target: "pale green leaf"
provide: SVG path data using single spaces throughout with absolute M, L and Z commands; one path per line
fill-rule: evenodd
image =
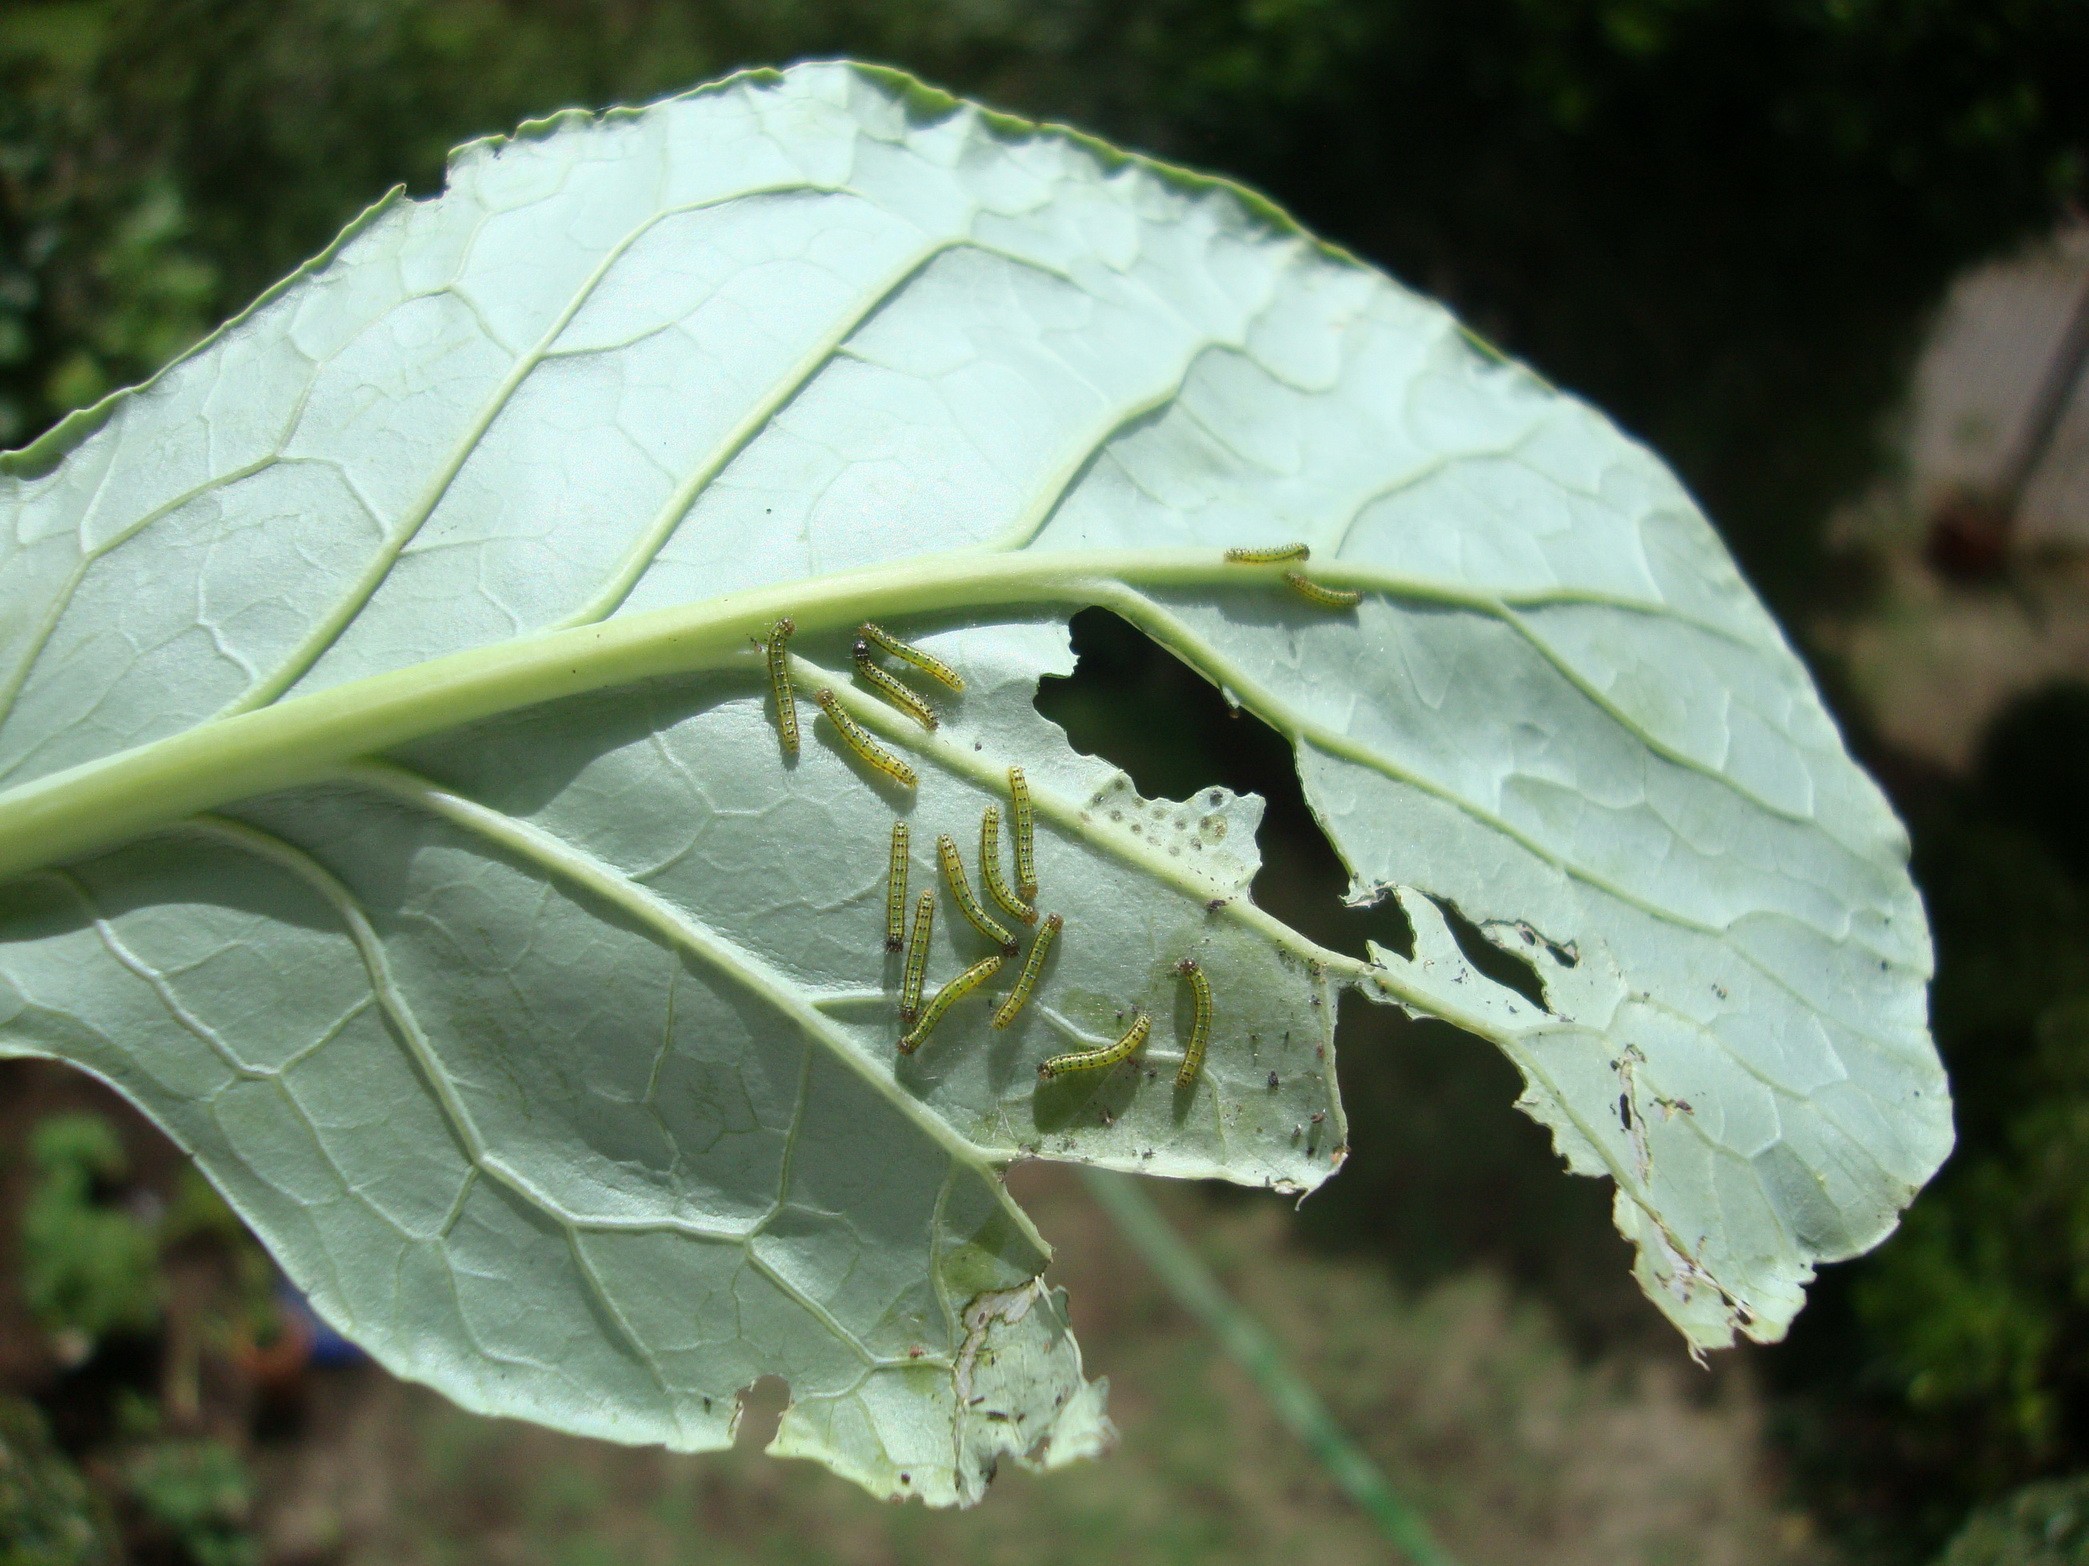
M 1048 1252 L 998 1178 L 1025 1156 L 1311 1190 L 1347 1149 L 1330 1044 L 1346 987 L 1456 1022 L 1506 1049 L 1573 1169 L 1610 1176 L 1646 1289 L 1697 1347 L 1782 1334 L 1816 1265 L 1875 1244 L 1949 1148 L 1949 1100 L 1924 1021 L 1930 950 L 1899 823 L 1846 753 L 1806 674 L 1671 474 L 1587 408 L 1473 345 L 1449 317 L 1235 189 L 951 101 L 893 73 L 833 63 L 741 77 L 641 111 L 562 116 L 460 152 L 440 198 L 381 202 L 324 255 L 151 384 L 71 420 L 0 473 L 0 1050 L 66 1059 L 110 1079 L 191 1152 L 325 1314 L 389 1365 L 476 1408 L 695 1450 L 729 1442 L 743 1388 L 776 1373 L 794 1392 L 775 1451 L 816 1457 L 879 1493 L 970 1501 L 1002 1456 L 1051 1466 L 1101 1449 L 1110 1429 L 1041 1272 Z M 1091 604 L 1123 614 L 1294 741 L 1307 797 L 1355 876 L 1355 899 L 1400 898 L 1417 947 L 1367 964 L 1319 949 L 1251 903 L 1259 800 L 1148 801 L 1035 713 L 1037 679 L 1071 669 L 1066 617 Z M 938 832 L 966 847 L 1016 763 L 1038 795 L 1041 900 L 1067 922 L 1034 1004 L 1004 1033 L 968 1000 L 912 1059 L 894 1054 L 897 963 L 882 948 L 887 833 L 896 810 L 912 822 L 915 887 L 931 885 Z M 918 798 L 867 774 L 805 701 L 803 753 L 781 757 L 755 637 L 788 613 L 801 695 L 824 682 L 922 774 Z M 936 650 L 970 682 L 927 736 L 847 678 L 853 626 L 867 615 Z M 1365 594 L 1354 613 L 1316 606 L 1222 549 L 1308 540 L 1315 577 Z M 1136 1007 L 1156 1018 L 1146 1066 L 1038 1082 L 1044 1056 L 1110 1040 Z M 1544 1010 L 1480 976 L 1451 938 L 1442 902 L 1536 965 Z M 1175 1089 L 1189 1012 L 1172 964 L 1192 954 L 1213 978 L 1218 1021 L 1202 1078 Z M 986 950 L 943 900 L 930 969 L 938 983 Z

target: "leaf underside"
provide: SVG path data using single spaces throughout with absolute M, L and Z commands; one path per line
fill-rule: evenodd
M 969 1503 L 1002 1457 L 1050 1467 L 1103 1449 L 1111 1431 L 1002 1171 L 1032 1156 L 1310 1191 L 1347 1150 L 1331 1038 L 1343 987 L 1452 1020 L 1506 1049 L 1571 1169 L 1610 1176 L 1643 1286 L 1696 1347 L 1781 1336 L 1816 1265 L 1875 1245 L 1950 1146 L 1950 1102 L 1924 1019 L 1930 949 L 1899 823 L 1846 753 L 1805 672 L 1672 475 L 1586 407 L 1476 347 L 1449 317 L 1236 189 L 956 102 L 888 71 L 829 63 L 745 75 L 639 111 L 561 116 L 461 150 L 440 198 L 380 202 L 329 251 L 184 360 L 0 463 L 0 1052 L 61 1058 L 109 1079 L 192 1153 L 327 1317 L 386 1363 L 475 1408 L 691 1451 L 729 1443 L 744 1387 L 777 1373 L 794 1394 L 773 1451 L 817 1458 L 879 1494 Z M 1354 876 L 1353 899 L 1400 898 L 1417 947 L 1367 964 L 1322 951 L 1252 905 L 1259 800 L 1148 801 L 1034 712 L 1036 680 L 1071 668 L 1065 620 L 1091 602 L 1122 613 L 1292 740 L 1306 796 Z M 889 824 L 911 822 L 914 889 L 934 886 L 937 835 L 974 850 L 1016 764 L 1037 795 L 1040 904 L 1066 921 L 1031 1004 L 1005 1032 L 985 1021 L 1015 968 L 898 1057 L 898 959 L 883 944 Z M 871 615 L 966 676 L 928 735 L 848 678 L 854 623 Z M 1298 539 L 1356 610 L 1316 605 L 1220 551 Z M 1473 970 L 1444 923 L 1449 902 L 1540 973 L 1542 1010 Z M 921 776 L 911 792 L 868 772 L 805 697 L 824 684 Z M 803 748 L 781 753 L 756 634 L 789 612 Z M 1217 1016 L 1203 1073 L 1176 1086 L 1191 1013 L 1173 963 L 1192 954 L 1212 978 Z M 1141 1010 L 1155 1027 L 1133 1064 L 1039 1082 L 1044 1057 L 1109 1042 Z M 943 897 L 928 968 L 937 985 L 990 950 Z

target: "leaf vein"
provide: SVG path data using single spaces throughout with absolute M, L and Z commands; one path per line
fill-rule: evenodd
M 672 217 L 748 199 L 810 188 L 801 181 L 769 187 L 755 187 L 652 212 L 609 248 L 531 349 L 519 356 L 424 487 L 420 497 L 393 528 L 351 588 L 264 681 L 257 683 L 218 714 L 229 716 L 269 704 L 291 687 L 337 642 L 370 601 L 401 553 L 427 522 L 500 414 L 559 337 L 629 250 L 641 237 Z

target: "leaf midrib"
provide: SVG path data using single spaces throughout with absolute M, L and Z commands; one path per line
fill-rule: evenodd
M 696 604 L 493 644 L 276 703 L 257 712 L 207 721 L 189 730 L 0 793 L 0 880 L 114 846 L 143 832 L 250 797 L 315 782 L 414 740 L 508 711 L 652 677 L 742 666 L 755 679 L 759 668 L 751 640 L 787 612 L 809 633 L 844 629 L 865 615 L 886 618 L 1012 604 L 1104 605 L 1131 616 L 1295 740 L 1310 737 L 1280 700 L 1229 667 L 1189 629 L 1135 588 L 1273 588 L 1280 569 L 1227 563 L 1205 550 L 1025 551 L 1007 555 L 959 553 L 908 561 L 847 575 L 749 590 Z M 1629 612 L 1673 616 L 1665 604 L 1569 590 L 1492 598 L 1452 585 L 1336 562 L 1315 574 L 1334 581 L 1514 619 L 1513 607 L 1537 602 L 1602 601 Z M 1352 979 L 1385 971 L 1318 946 L 1244 899 L 1234 899 L 1222 916 L 1252 922 L 1261 936 Z M 977 771 L 967 755 L 938 753 L 937 762 L 959 772 Z M 891 716 L 866 701 L 858 714 L 876 727 Z M 890 736 L 912 745 L 918 737 L 898 725 Z M 1138 867 L 1173 882 L 1168 866 Z M 1571 872 L 1563 856 L 1541 856 Z
M 1328 740 L 1137 588 L 1273 588 L 1280 568 L 1229 564 L 1206 550 L 956 552 L 808 582 L 794 582 L 478 648 L 223 718 L 0 794 L 0 880 L 105 848 L 159 826 L 257 795 L 317 781 L 415 739 L 508 711 L 651 677 L 742 665 L 753 679 L 759 668 L 750 640 L 787 612 L 809 633 L 844 629 L 863 616 L 893 618 L 1000 604 L 1105 605 L 1134 618 L 1295 740 Z M 1470 609 L 1515 622 L 1514 608 L 1534 603 L 1598 601 L 1627 612 L 1683 618 L 1666 604 L 1571 590 L 1493 598 L 1450 584 L 1339 562 L 1316 568 L 1316 575 L 1408 599 Z M 1253 924 L 1258 934 L 1351 980 L 1368 973 L 1383 986 L 1389 974 L 1309 941 L 1244 898 L 1232 900 L 1222 916 Z M 922 739 L 835 680 L 862 718 L 900 742 L 922 749 Z M 939 766 L 990 783 L 973 756 L 932 745 Z M 1042 812 L 1070 830 L 1085 830 L 1072 813 L 1046 798 Z M 1171 866 L 1140 861 L 1137 868 L 1170 884 L 1183 879 Z M 1441 1002 L 1405 992 L 1400 997 L 1441 1013 Z M 1136 858 L 1135 846 L 1110 841 L 1110 852 Z M 1645 912 L 1689 924 L 1671 911 L 1647 904 Z M 1564 857 L 1543 850 L 1541 857 L 1572 874 Z
M 750 641 L 787 613 L 809 632 L 845 629 L 864 616 L 890 618 L 1010 605 L 1128 606 L 1127 587 L 1216 591 L 1261 586 L 1274 590 L 1282 567 L 1229 564 L 1206 549 L 1024 551 L 1008 555 L 961 552 L 910 559 L 852 573 L 753 588 L 692 604 L 489 644 L 282 700 L 255 711 L 224 717 L 0 791 L 0 881 L 119 843 L 152 827 L 259 794 L 315 781 L 346 762 L 501 713 L 640 680 L 755 663 Z M 1685 618 L 1661 602 L 1571 588 L 1489 596 L 1452 583 L 1336 561 L 1314 571 L 1324 579 L 1405 599 L 1501 616 L 1517 607 L 1561 603 L 1591 604 L 1666 619 Z M 1293 725 L 1279 703 L 1257 712 L 1283 730 Z M 1201 665 L 1201 643 L 1178 648 Z

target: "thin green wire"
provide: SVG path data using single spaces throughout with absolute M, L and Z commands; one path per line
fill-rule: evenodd
M 1319 1459 L 1339 1487 L 1375 1522 L 1382 1534 L 1417 1566 L 1457 1566 L 1435 1540 L 1425 1521 L 1399 1496 L 1368 1456 L 1345 1435 L 1321 1400 L 1287 1362 L 1279 1345 L 1263 1326 L 1231 1298 L 1145 1194 L 1134 1177 L 1096 1169 L 1081 1170 L 1090 1192 L 1177 1300 L 1212 1333 L 1221 1347 L 1256 1383 L 1276 1413 Z

